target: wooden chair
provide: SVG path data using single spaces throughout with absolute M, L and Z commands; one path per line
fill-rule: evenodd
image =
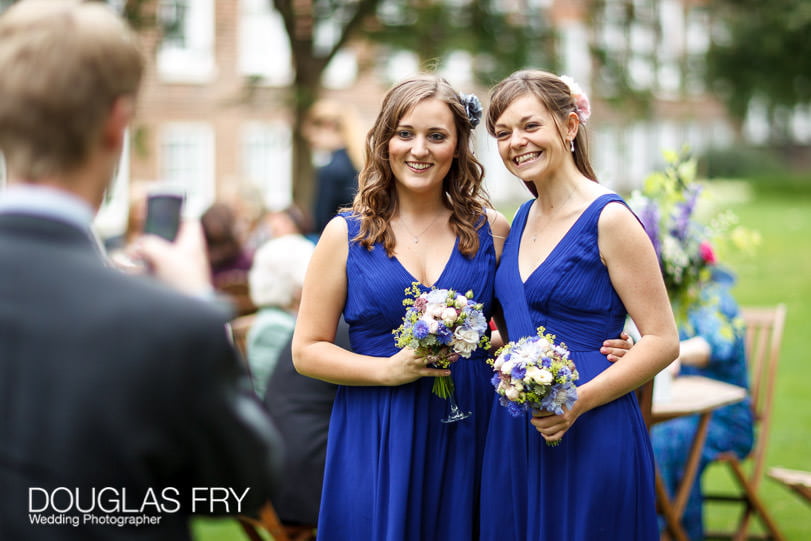
M 234 318 L 229 323 L 230 335 L 234 346 L 241 356 L 247 368 L 247 357 L 246 342 L 248 333 L 257 316 L 256 312 Z
M 250 288 L 247 273 L 240 271 L 235 271 L 225 277 L 220 279 L 215 285 L 215 289 L 228 298 L 232 305 L 236 316 L 242 316 L 256 312 L 257 308 L 254 304 L 250 296 Z
M 263 541 L 267 538 L 260 533 L 263 529 L 271 535 L 274 541 L 291 541 L 272 504 L 269 500 L 260 510 L 258 517 L 250 517 L 242 514 L 236 517 L 241 527 L 251 541 Z M 247 366 L 247 358 L 246 343 L 247 335 L 256 318 L 256 313 L 236 317 L 229 324 L 232 342 Z
M 753 449 L 745 460 L 741 462 L 733 453 L 725 453 L 715 460 L 727 465 L 737 486 L 737 494 L 721 494 L 709 493 L 704 495 L 705 505 L 714 502 L 734 503 L 742 507 L 742 512 L 735 532 L 707 532 L 706 539 L 747 539 L 751 517 L 757 516 L 766 531 L 765 538 L 779 540 L 783 539 L 771 517 L 757 494 L 758 487 L 764 471 L 766 449 L 768 444 L 776 376 L 786 315 L 786 306 L 782 303 L 773 307 L 763 308 L 742 308 L 742 316 L 746 325 L 746 350 L 750 379 L 750 393 L 754 418 L 756 439 Z M 748 463 L 748 474 L 742 463 Z
M 772 467 L 768 472 L 769 477 L 783 484 L 792 490 L 804 499 L 807 503 L 811 504 L 811 472 L 807 471 L 796 470 L 777 467 Z

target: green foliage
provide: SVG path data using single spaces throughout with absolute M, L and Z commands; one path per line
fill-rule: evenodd
M 496 0 L 472 0 L 468 2 L 426 2 L 418 0 L 392 0 L 380 4 L 374 25 L 366 29 L 365 36 L 390 48 L 415 51 L 424 65 L 431 62 L 440 63 L 450 53 L 456 51 L 469 51 L 474 57 L 473 67 L 476 78 L 483 84 L 492 84 L 518 69 L 532 65 L 554 70 L 554 32 L 547 22 L 542 10 L 530 10 L 522 13 L 504 11 Z
M 651 88 L 639 88 L 633 84 L 629 69 L 632 59 L 641 53 L 631 48 L 630 39 L 621 45 L 613 44 L 609 47 L 597 37 L 590 42 L 590 51 L 596 73 L 593 79 L 593 93 L 627 118 L 644 118 L 650 115 L 654 96 Z M 620 2 L 604 0 L 592 0 L 586 14 L 589 26 L 598 37 L 601 29 L 607 24 L 621 28 L 621 33 L 626 36 L 630 34 L 633 26 L 645 27 L 653 33 L 658 32 L 659 22 L 655 2 Z
M 699 169 L 705 178 L 722 178 L 726 179 L 748 177 L 752 175 L 758 175 L 775 173 L 782 170 L 779 157 L 767 149 L 743 145 L 736 145 L 725 148 L 711 148 L 705 151 L 699 158 Z
M 811 6 L 807 0 L 720 0 L 708 4 L 718 26 L 707 59 L 708 82 L 724 100 L 732 114 L 742 120 L 752 99 L 759 98 L 771 112 L 777 113 L 779 109 L 789 109 L 798 104 L 811 103 Z

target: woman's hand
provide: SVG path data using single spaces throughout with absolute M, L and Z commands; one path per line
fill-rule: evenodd
M 621 334 L 619 339 L 612 339 L 604 341 L 603 345 L 600 349 L 600 352 L 605 355 L 610 362 L 615 362 L 624 356 L 634 345 L 632 338 L 624 331 Z
M 409 348 L 404 348 L 394 355 L 388 358 L 388 365 L 385 384 L 389 386 L 396 386 L 412 382 L 422 377 L 433 376 L 449 376 L 452 372 L 448 369 L 444 369 L 428 368 L 427 361 L 424 357 L 419 357 L 413 349 Z
M 548 443 L 556 442 L 562 439 L 564 435 L 574 423 L 579 415 L 577 405 L 577 401 L 571 410 L 564 410 L 564 415 L 557 415 L 550 412 L 544 411 L 533 410 L 533 417 L 530 422 Z

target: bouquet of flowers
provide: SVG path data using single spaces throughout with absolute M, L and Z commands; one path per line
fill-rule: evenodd
M 496 358 L 488 360 L 495 372 L 491 381 L 500 397 L 499 402 L 508 409 L 509 413 L 516 417 L 529 410 L 542 410 L 562 415 L 564 407 L 571 408 L 577 398 L 577 390 L 574 382 L 580 378 L 574 363 L 569 357 L 569 352 L 564 343 L 555 344 L 555 335 L 545 333 L 545 327 L 539 327 L 537 336 L 524 337 L 516 342 L 509 342 L 496 352 Z M 546 442 L 552 447 L 560 442 Z
M 407 296 L 402 303 L 407 307 L 401 326 L 394 331 L 396 345 L 400 348 L 411 347 L 420 355 L 426 358 L 429 363 L 438 368 L 447 368 L 461 357 L 468 358 L 478 348 L 489 349 L 489 339 L 486 335 L 488 324 L 483 312 L 483 305 L 474 301 L 472 290 L 463 295 L 451 289 L 433 289 L 423 292 L 415 281 L 405 292 Z M 434 394 L 442 398 L 449 398 L 453 390 L 453 383 L 450 376 L 440 376 L 435 378 L 432 390 Z
M 730 247 L 740 249 L 756 245 L 759 239 L 757 234 L 737 225 L 737 218 L 733 212 L 728 210 L 713 216 L 700 215 L 699 208 L 705 201 L 707 193 L 702 185 L 694 181 L 696 168 L 696 160 L 687 158 L 684 153 L 665 152 L 667 165 L 664 171 L 651 174 L 645 181 L 642 190 L 634 191 L 628 202 L 639 218 L 652 242 L 659 260 L 660 266 L 677 321 L 684 322 L 688 308 L 700 300 L 700 291 L 709 280 L 712 266 L 717 262 L 716 249 Z

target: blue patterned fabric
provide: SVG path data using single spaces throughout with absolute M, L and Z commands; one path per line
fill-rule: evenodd
M 681 373 L 685 375 L 696 374 L 748 388 L 747 365 L 745 351 L 745 330 L 738 306 L 730 292 L 733 281 L 731 275 L 720 269 L 714 269 L 712 282 L 702 291 L 699 304 L 689 310 L 687 323 L 680 330 L 681 340 L 702 336 L 711 347 L 711 358 L 706 368 L 700 368 L 681 365 Z M 706 442 L 702 454 L 698 473 L 687 503 L 682 523 L 691 541 L 704 539 L 700 479 L 705 467 L 721 453 L 734 452 L 740 459 L 748 454 L 753 444 L 753 420 L 750 401 L 747 397 L 745 401 L 718 409 L 711 414 Z M 691 442 L 698 425 L 698 415 L 671 420 L 654 426 L 652 430 L 652 440 L 656 461 L 666 486 L 672 496 L 683 474 Z
M 448 402 L 431 394 L 433 378 L 423 378 L 412 383 L 394 387 L 372 386 L 339 386 L 332 411 L 318 531 L 319 541 L 406 541 L 425 539 L 469 541 L 477 537 L 476 527 L 479 511 L 479 475 L 486 428 L 493 394 L 485 352 L 477 352 L 469 359 L 461 359 L 451 367 L 459 406 L 473 414 L 468 419 L 446 425 L 439 420 L 448 414 Z M 352 350 L 363 355 L 390 356 L 397 352 L 392 332 L 403 320 L 405 290 L 416 280 L 395 257 L 389 258 L 380 244 L 371 250 L 350 241 L 347 265 L 347 297 L 343 315 L 349 325 Z M 480 248 L 474 258 L 467 258 L 455 247 L 435 287 L 474 291 L 474 299 L 484 304 L 486 317 L 490 317 L 495 266 L 495 253 L 488 223 L 479 230 Z M 350 240 L 358 233 L 359 220 L 345 214 Z
M 481 539 L 488 541 L 560 540 L 573 541 L 650 541 L 658 539 L 654 489 L 654 461 L 648 433 L 634 394 L 630 393 L 581 415 L 557 447 L 550 447 L 530 423 L 528 415 L 515 418 L 494 399 L 484 459 L 482 485 Z M 627 313 L 611 282 L 599 255 L 597 222 L 605 205 L 622 201 L 620 197 L 609 193 L 594 200 L 545 260 L 523 283 L 518 268 L 518 250 L 532 200 L 523 205 L 515 217 L 496 276 L 496 296 L 503 308 L 510 341 L 534 334 L 540 325 L 567 345 L 580 374 L 579 385 L 590 380 L 611 365 L 599 350 L 605 337 L 620 335 Z

